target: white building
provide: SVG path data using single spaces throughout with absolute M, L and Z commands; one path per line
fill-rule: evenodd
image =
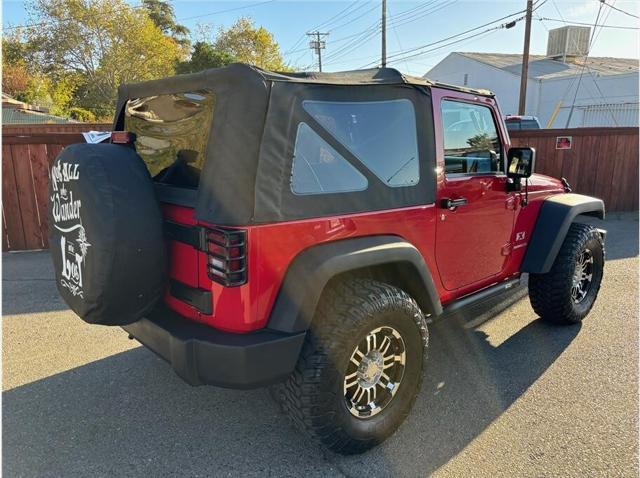
M 575 48 L 565 48 L 574 33 L 584 38 L 584 32 L 575 27 L 565 27 L 550 31 L 550 42 L 547 56 L 530 54 L 525 115 L 537 116 L 542 127 L 565 128 L 573 104 L 575 104 L 568 127 L 607 126 L 639 126 L 639 68 L 637 59 L 587 57 L 586 65 L 583 56 L 578 55 Z M 495 93 L 505 115 L 518 113 L 519 94 L 522 54 L 454 52 L 450 54 L 430 70 L 424 77 L 446 83 L 489 89 Z M 563 35 L 558 35 L 560 30 L 570 30 Z M 556 109 L 558 110 L 553 121 L 549 124 Z M 562 40 L 560 47 L 557 40 L 559 36 Z

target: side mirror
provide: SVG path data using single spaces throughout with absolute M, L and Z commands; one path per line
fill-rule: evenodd
M 532 174 L 534 170 L 536 152 L 534 148 L 526 147 L 513 147 L 509 149 L 507 157 L 507 177 L 516 179 L 525 178 L 529 178 Z

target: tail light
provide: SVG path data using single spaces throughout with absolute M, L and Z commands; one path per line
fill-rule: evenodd
M 132 144 L 135 142 L 136 136 L 135 134 L 127 131 L 111 131 L 111 142 L 115 144 Z
M 214 281 L 229 287 L 242 285 L 247 282 L 246 234 L 246 231 L 217 228 L 213 229 L 207 229 L 206 234 L 207 254 L 208 258 L 207 269 L 209 278 Z

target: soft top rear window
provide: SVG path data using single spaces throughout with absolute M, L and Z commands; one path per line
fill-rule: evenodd
M 208 89 L 189 92 L 166 94 L 130 99 L 125 106 L 125 130 L 135 133 L 136 137 L 135 148 L 144 161 L 152 177 L 159 183 L 188 188 L 197 188 L 201 172 L 205 159 L 205 151 L 213 118 L 213 112 L 215 104 L 215 95 Z

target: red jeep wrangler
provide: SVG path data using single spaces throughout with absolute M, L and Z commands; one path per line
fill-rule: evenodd
M 583 215 L 605 218 L 602 200 L 571 193 L 567 182 L 533 174 L 535 150 L 512 147 L 495 97 L 488 91 L 445 85 L 383 69 L 330 74 L 279 74 L 236 63 L 228 67 L 121 87 L 111 144 L 76 144 L 63 149 L 53 166 L 50 189 L 51 249 L 60 293 L 72 309 L 88 323 L 123 326 L 129 334 L 170 363 L 188 384 L 246 388 L 275 384 L 274 395 L 294 422 L 328 447 L 340 453 L 359 453 L 383 442 L 406 418 L 420 389 L 429 337 L 427 323 L 451 310 L 514 287 L 527 277 L 531 304 L 542 320 L 556 324 L 580 323 L 594 304 L 603 274 L 605 232 L 579 221 Z

